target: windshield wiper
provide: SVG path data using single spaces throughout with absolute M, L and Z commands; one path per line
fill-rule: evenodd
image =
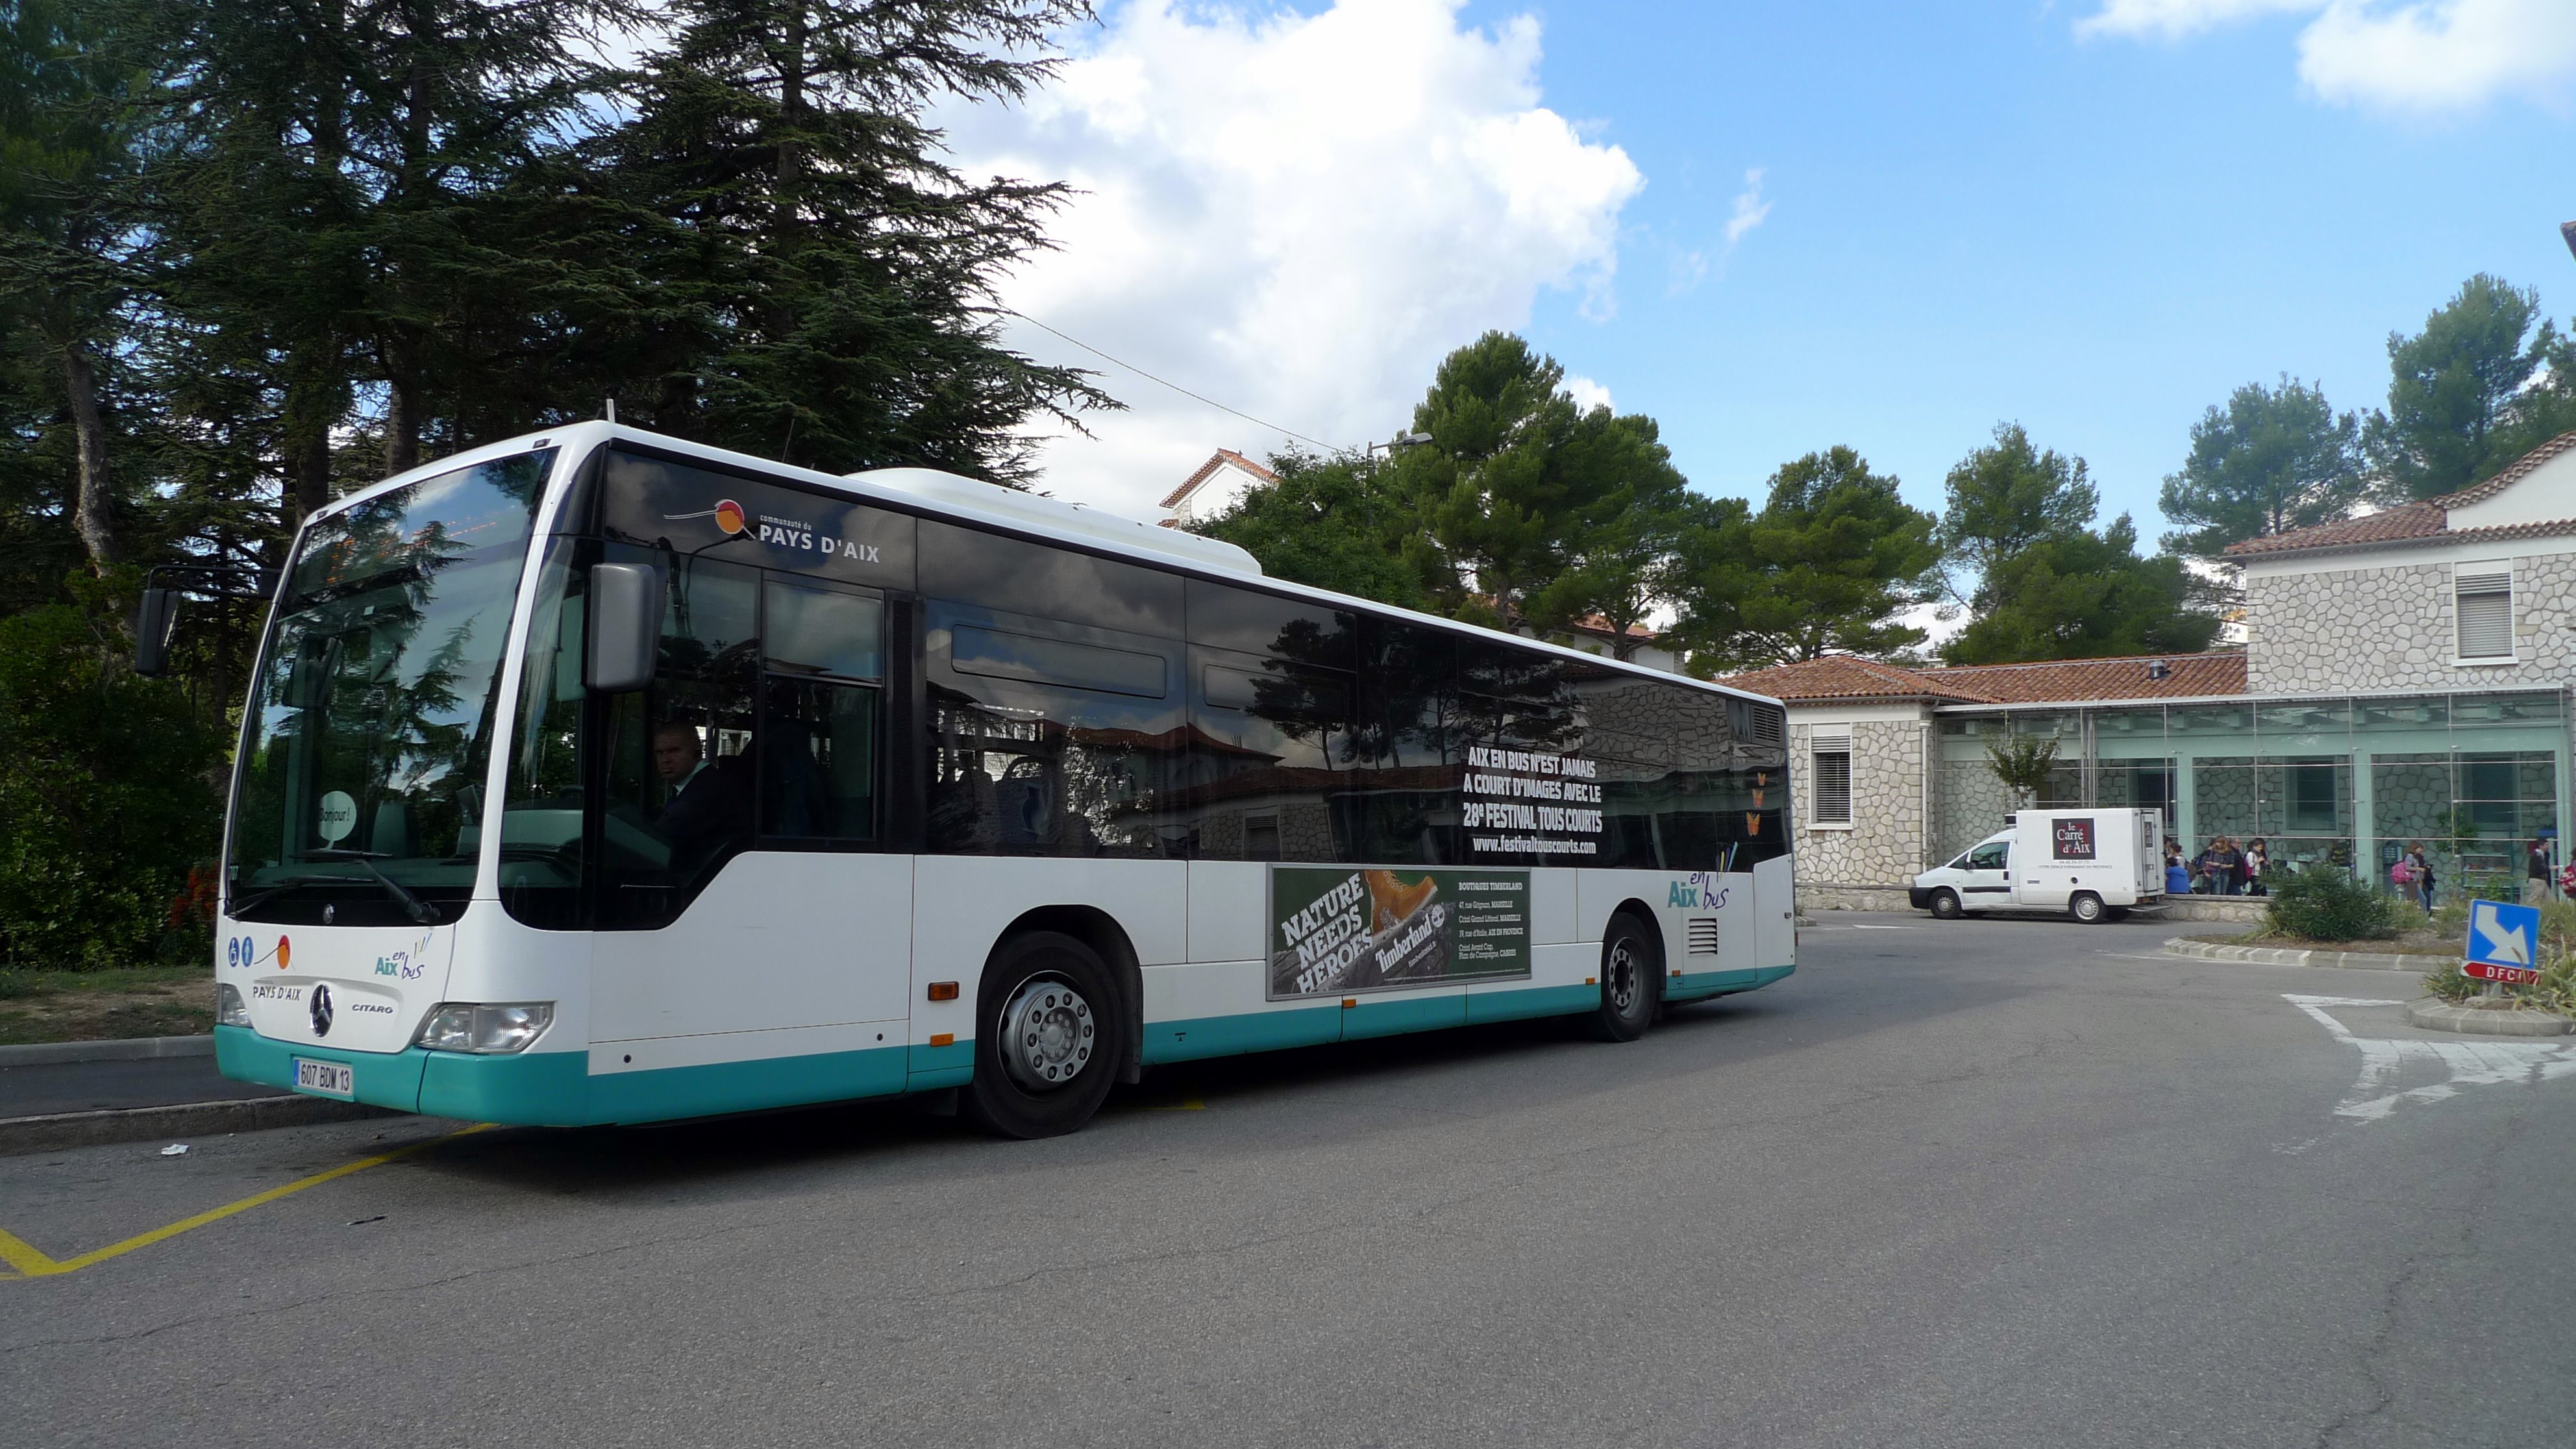
M 383 853 L 349 849 L 325 848 L 297 853 L 299 859 L 332 861 L 351 860 L 359 864 L 373 880 L 398 902 L 415 923 L 436 924 L 441 920 L 439 913 L 407 888 L 382 873 L 373 863 L 376 859 L 393 858 Z
M 288 890 L 307 885 L 348 883 L 351 877 L 332 875 L 302 875 L 283 878 L 274 882 L 246 897 L 235 895 L 226 906 L 227 914 L 236 916 Z

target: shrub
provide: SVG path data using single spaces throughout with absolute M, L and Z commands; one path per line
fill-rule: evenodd
M 2427 973 L 2422 979 L 2422 985 L 2428 995 L 2447 1003 L 2456 1004 L 2467 999 L 2478 992 L 2481 983 L 2464 975 L 2455 967 Z
M 2341 941 L 2394 938 L 2399 932 L 2399 901 L 2340 867 L 2322 865 L 2278 872 L 2271 880 L 2267 917 L 2271 931 L 2318 941 Z
M 217 733 L 196 717 L 176 684 L 137 676 L 125 665 L 122 633 L 72 605 L 50 605 L 0 619 L 0 966 L 125 965 L 194 948 L 205 931 L 173 906 L 189 887 L 189 873 L 216 853 L 221 811 L 212 775 L 223 754 Z

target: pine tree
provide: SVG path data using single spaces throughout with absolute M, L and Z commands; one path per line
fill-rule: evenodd
M 1010 103 L 1053 72 L 1043 47 L 1053 29 L 1091 14 L 1078 0 L 679 0 L 672 42 L 647 57 L 627 88 L 635 119 L 597 145 L 609 203 L 663 224 L 636 228 L 636 243 L 652 252 L 652 321 L 637 371 L 618 381 L 621 409 L 666 431 L 827 469 L 919 463 L 1012 482 L 1027 475 L 1031 442 L 1022 425 L 1037 414 L 1071 423 L 1083 408 L 1112 405 L 1078 370 L 1041 367 L 1003 348 L 986 295 L 1005 266 L 1046 244 L 1041 224 L 1064 194 L 1061 184 L 964 178 L 943 160 L 925 110 L 939 96 Z
M 2284 376 L 2276 389 L 2253 382 L 2235 390 L 2224 409 L 2212 406 L 2191 430 L 2191 450 L 2182 470 L 2164 480 L 2159 505 L 2167 518 L 2192 526 L 2166 535 L 2162 543 L 2169 550 L 2213 558 L 2233 543 L 2347 517 L 2362 495 L 2365 483 L 2358 444 L 2359 423 L 2352 413 L 2335 414 L 2319 389 Z
M 2560 343 L 2554 324 L 2540 317 L 2537 293 L 2481 272 L 2468 280 L 2449 302 L 2429 315 L 2423 330 L 2412 337 L 2391 333 L 2387 342 L 2392 374 L 2387 410 L 2371 416 L 2365 434 L 2383 502 L 2430 498 L 2465 488 L 2503 468 L 2537 439 L 2515 427 L 2515 405 L 2526 384 Z
M 1902 502 L 1895 477 L 1871 473 L 1865 459 L 1846 446 L 1800 457 L 1776 471 L 1758 515 L 1741 504 L 1714 511 L 1684 546 L 1686 585 L 1677 591 L 1683 613 L 1676 631 L 1691 645 L 1693 669 L 1710 674 L 1844 652 L 1882 658 L 1912 649 L 1925 639 L 1924 631 L 1894 622 L 1895 614 L 1929 598 L 1929 584 L 1941 554 L 1933 541 L 1936 519 Z

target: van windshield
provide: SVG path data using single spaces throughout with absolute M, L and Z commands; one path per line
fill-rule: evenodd
M 472 893 L 482 789 L 498 707 L 499 670 L 534 513 L 555 453 L 551 449 L 455 470 L 389 492 L 312 524 L 300 544 L 266 645 L 244 729 L 229 850 L 228 911 L 238 919 L 292 923 L 391 924 L 454 920 Z

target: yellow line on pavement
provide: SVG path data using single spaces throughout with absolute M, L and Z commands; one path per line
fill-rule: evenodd
M 0 1230 L 0 1260 L 14 1269 L 17 1277 L 53 1276 L 73 1272 L 336 1179 L 387 1163 L 495 1125 L 484 1122 L 438 1138 L 344 1164 L 69 1259 L 55 1260 L 4 1230 Z

